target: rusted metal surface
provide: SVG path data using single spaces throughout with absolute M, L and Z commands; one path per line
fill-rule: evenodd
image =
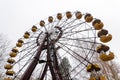
M 46 74 L 48 66 L 48 64 L 46 64 L 43 71 L 42 75 L 41 75 L 39 80 L 44 80 L 44 78 Z
M 41 74 L 39 80 L 44 80 L 44 78 L 47 72 L 48 67 L 49 67 L 52 78 L 52 80 L 64 80 L 62 78 L 58 64 L 57 56 L 56 53 L 58 49 L 54 47 L 55 43 L 61 38 L 63 32 L 62 31 L 60 27 L 56 26 L 55 28 L 57 28 L 60 32 L 57 38 L 52 40 L 51 41 L 50 36 L 51 34 L 46 33 L 46 36 L 44 38 L 42 43 L 40 45 L 37 40 L 37 44 L 41 47 L 39 47 L 38 51 L 34 57 L 33 61 L 32 61 L 25 72 L 20 80 L 29 80 L 30 77 L 35 68 L 38 63 L 40 55 L 43 49 L 44 51 L 46 48 L 47 52 L 47 57 L 46 55 L 47 59 L 46 64 L 43 70 L 42 75 Z M 53 55 L 53 59 L 51 56 L 51 52 Z M 54 58 L 54 62 L 52 61 Z M 37 39 L 38 41 L 39 36 Z M 53 49 L 50 48 L 53 47 Z
M 19 80 L 29 80 L 30 77 L 33 71 L 38 63 L 40 55 L 42 50 L 42 46 L 44 45 L 45 41 L 45 40 L 47 36 L 45 36 L 42 43 L 41 43 L 37 53 L 36 54 L 33 60 L 28 67 L 24 74 L 23 74 L 21 79 Z
M 59 67 L 57 56 L 56 49 L 54 51 L 54 56 L 55 64 L 54 62 L 55 69 L 57 72 L 57 73 L 59 80 L 63 80 L 62 77 Z
M 52 62 L 50 55 L 51 55 L 50 50 L 50 41 L 49 36 L 48 34 L 47 41 L 47 60 L 51 62 L 48 62 L 49 68 L 51 73 L 52 79 L 53 80 L 57 80 L 56 77 L 55 72 L 53 68 L 52 64 L 51 60 Z

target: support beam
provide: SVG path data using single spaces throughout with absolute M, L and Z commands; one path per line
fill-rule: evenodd
M 46 74 L 48 66 L 47 62 L 46 64 L 43 71 L 42 75 L 41 75 L 39 80 L 44 80 L 44 78 Z
M 38 63 L 39 59 L 42 49 L 43 46 L 45 42 L 45 40 L 47 36 L 45 36 L 42 43 L 40 45 L 38 49 L 38 51 L 34 57 L 33 61 L 30 63 L 27 69 L 24 74 L 23 74 L 21 79 L 19 80 L 29 80 L 30 77 L 35 68 Z
M 49 37 L 51 35 L 46 35 L 48 36 L 47 39 L 47 61 L 51 61 L 49 62 L 48 63 L 51 74 L 52 78 L 52 80 L 57 80 L 53 66 L 51 60 L 52 62 L 51 58 L 50 54 L 51 56 L 51 49 L 50 51 L 51 45 L 51 41 Z

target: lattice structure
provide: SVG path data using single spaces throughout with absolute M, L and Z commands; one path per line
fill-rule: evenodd
M 39 80 L 82 80 L 81 75 L 86 75 L 87 80 L 106 80 L 105 74 L 104 76 L 101 71 L 102 69 L 101 67 L 102 65 L 98 63 L 96 59 L 100 59 L 102 61 L 108 61 L 112 60 L 114 57 L 114 53 L 109 51 L 110 47 L 104 44 L 108 42 L 112 39 L 112 35 L 105 29 L 103 29 L 104 25 L 102 21 L 99 19 L 94 18 L 90 13 L 86 13 L 82 14 L 80 11 L 72 12 L 68 11 L 64 13 L 58 13 L 57 15 L 51 16 L 44 20 L 42 20 L 38 23 L 32 26 L 31 30 L 26 31 L 24 35 L 17 41 L 16 45 L 11 51 L 9 55 L 10 56 L 7 61 L 8 62 L 5 66 L 6 72 L 6 76 L 3 80 L 28 80 L 33 78 L 37 78 Z

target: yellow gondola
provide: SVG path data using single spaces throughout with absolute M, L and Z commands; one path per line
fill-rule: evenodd
M 104 76 L 100 76 L 100 80 L 106 80 L 106 77 Z
M 91 72 L 91 65 L 90 63 L 87 67 L 87 71 L 90 72 Z
M 107 37 L 109 42 L 110 41 L 112 40 L 112 35 L 110 33 Z
M 102 29 L 104 25 L 101 21 L 102 20 L 96 19 L 95 19 L 92 24 L 96 30 L 98 30 Z
M 105 45 L 102 44 L 101 46 L 103 51 L 106 52 L 110 49 L 109 46 Z
M 94 77 L 90 77 L 90 79 L 88 80 L 96 80 L 96 78 Z
M 14 59 L 10 58 L 8 58 L 7 62 L 11 64 L 12 64 L 16 61 Z
M 97 46 L 96 51 L 99 53 L 101 53 L 101 51 L 107 52 L 109 50 L 109 46 L 105 45 L 102 44 L 102 45 Z
M 100 41 L 105 43 L 108 42 L 107 36 L 106 35 L 102 35 L 100 38 Z
M 69 20 L 72 16 L 71 12 L 67 11 L 69 12 L 66 12 L 66 16 Z
M 98 64 L 94 64 L 95 71 L 100 71 L 101 69 Z
M 57 19 L 60 20 L 62 19 L 62 14 L 60 13 L 57 14 Z
M 49 16 L 48 20 L 51 24 L 53 21 L 53 17 L 51 16 Z
M 16 43 L 17 48 L 18 47 L 22 47 L 22 46 L 24 42 L 21 38 L 20 40 L 19 38 L 18 43 Z
M 17 53 L 13 52 L 12 51 L 9 55 L 12 57 L 16 57 Z
M 12 70 L 7 70 L 6 73 L 6 75 L 13 76 L 14 73 L 16 73 Z
M 108 31 L 104 29 L 100 30 L 98 33 L 98 37 L 101 37 L 103 35 L 107 35 L 108 33 Z
M 22 47 L 23 44 L 19 42 L 17 43 L 16 44 L 17 47 Z
M 108 61 L 108 55 L 107 57 L 106 53 L 102 53 L 101 55 L 100 53 L 100 59 L 103 61 Z
M 45 23 L 42 19 L 40 22 L 40 26 L 43 26 L 41 27 L 45 26 Z
M 12 78 L 11 78 L 7 77 L 9 78 L 4 78 L 4 80 L 12 80 Z
M 109 61 L 113 59 L 114 59 L 114 53 L 113 52 L 109 52 L 108 56 L 106 53 L 104 53 L 100 54 L 100 59 L 103 61 Z
M 87 13 L 84 18 L 87 23 L 88 21 L 88 23 L 92 21 L 93 20 L 93 16 L 91 14 Z
M 111 41 L 112 37 L 112 35 L 110 34 L 106 35 L 102 35 L 100 38 L 100 41 L 104 43 L 106 43 L 110 41 Z
M 13 66 L 11 64 L 7 64 L 3 67 L 6 69 L 12 69 Z
M 30 37 L 30 33 L 29 32 L 25 32 L 24 37 L 26 39 L 28 39 Z
M 75 17 L 76 15 L 76 19 L 81 19 L 82 17 L 82 13 L 78 11 L 77 13 L 76 11 Z
M 94 70 L 96 71 L 100 71 L 101 68 L 100 68 L 98 64 L 89 64 L 87 67 L 87 72 L 90 72 Z
M 114 59 L 114 53 L 110 51 L 108 56 L 108 60 L 110 60 Z
M 87 72 L 89 72 L 93 71 L 93 68 L 94 70 L 93 64 L 89 64 L 87 67 Z
M 18 52 L 19 52 L 17 48 L 13 48 L 12 51 L 13 52 L 17 53 Z
M 37 30 L 37 28 L 34 24 L 31 30 L 34 32 L 38 31 Z
M 21 39 L 19 39 L 18 41 L 19 43 L 23 43 L 25 42 Z

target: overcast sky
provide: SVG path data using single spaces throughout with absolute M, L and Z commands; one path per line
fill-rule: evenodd
M 109 43 L 111 50 L 112 51 L 116 54 L 119 59 L 120 57 L 120 36 L 120 1 L 118 0 L 0 0 L 0 33 L 2 33 L 6 34 L 9 38 L 9 39 L 14 41 L 15 44 L 17 40 L 18 39 L 23 36 L 24 32 L 32 27 L 32 25 L 36 24 L 37 23 L 42 19 L 47 18 L 47 17 L 55 14 L 59 12 L 73 11 L 77 11 L 77 10 L 82 12 L 83 13 L 89 12 L 90 13 L 95 17 L 100 19 L 104 22 L 105 26 L 104 28 L 109 30 L 109 34 L 110 32 L 113 36 L 113 40 L 110 42 Z

